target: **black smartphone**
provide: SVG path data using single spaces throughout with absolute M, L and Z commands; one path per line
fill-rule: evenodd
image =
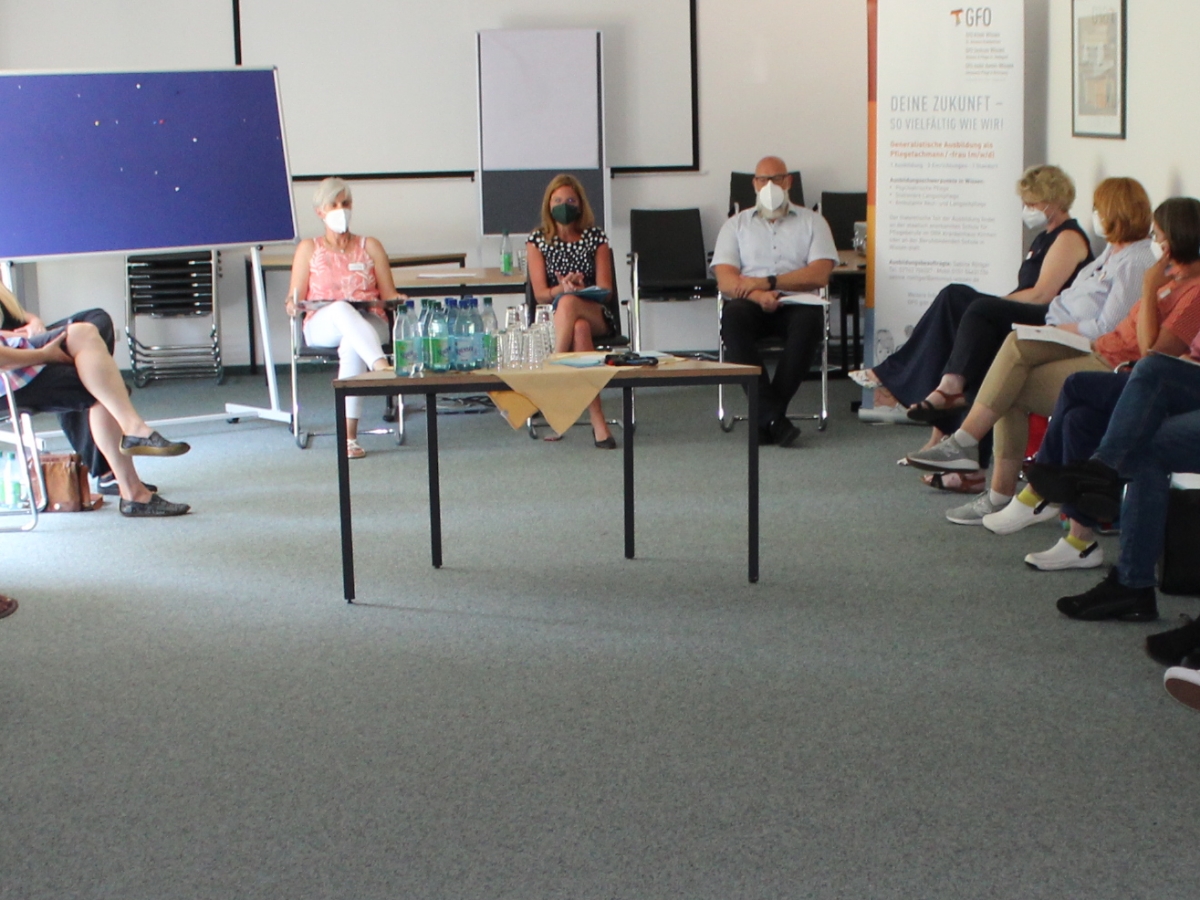
M 613 366 L 639 366 L 643 367 L 652 366 L 657 366 L 659 360 L 655 357 L 640 356 L 629 353 L 624 354 L 610 354 L 605 357 L 605 364 Z

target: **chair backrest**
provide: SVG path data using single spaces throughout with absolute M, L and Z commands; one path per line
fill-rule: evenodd
M 638 255 L 638 275 L 640 283 L 647 288 L 672 285 L 683 287 L 706 284 L 710 281 L 699 208 L 660 210 L 630 209 L 631 250 Z
M 728 215 L 732 216 L 739 211 L 751 208 L 756 205 L 756 192 L 753 185 L 753 173 L 732 172 L 730 180 L 729 203 Z M 804 197 L 800 171 L 789 172 L 792 177 L 792 184 L 789 190 L 789 198 L 792 204 L 798 206 L 804 206 Z
M 836 247 L 840 250 L 848 250 L 853 249 L 854 223 L 867 220 L 867 194 L 855 192 L 842 193 L 836 192 L 821 192 L 820 212 L 829 224 Z

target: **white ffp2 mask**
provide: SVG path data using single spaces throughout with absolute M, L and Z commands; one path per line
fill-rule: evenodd
M 1045 212 L 1037 208 L 1025 205 L 1022 211 L 1022 218 L 1025 226 L 1033 230 L 1043 229 L 1047 224 L 1048 220 Z
M 1093 232 L 1097 237 L 1106 238 L 1107 236 L 1103 222 L 1098 211 L 1093 210 L 1092 215 L 1092 222 Z
M 786 210 L 788 197 L 786 191 L 780 186 L 772 182 L 768 182 L 757 193 L 757 204 L 761 214 L 770 219 L 779 218 Z
M 349 230 L 350 216 L 350 210 L 344 208 L 332 209 L 325 215 L 324 220 L 327 227 L 332 231 L 339 234 L 345 233 Z

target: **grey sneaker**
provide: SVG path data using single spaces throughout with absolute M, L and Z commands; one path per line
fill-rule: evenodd
M 969 502 L 949 510 L 945 514 L 948 521 L 962 525 L 982 525 L 984 516 L 995 512 L 1004 505 L 994 505 L 991 501 L 989 491 L 984 491 Z
M 964 448 L 958 443 L 953 435 L 949 435 L 932 448 L 916 452 L 906 457 L 909 465 L 919 468 L 935 471 L 976 471 L 980 469 L 978 447 Z

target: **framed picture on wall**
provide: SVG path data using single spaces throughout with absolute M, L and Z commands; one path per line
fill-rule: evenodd
M 1072 0 L 1072 94 L 1073 136 L 1125 139 L 1126 84 L 1126 0 Z

